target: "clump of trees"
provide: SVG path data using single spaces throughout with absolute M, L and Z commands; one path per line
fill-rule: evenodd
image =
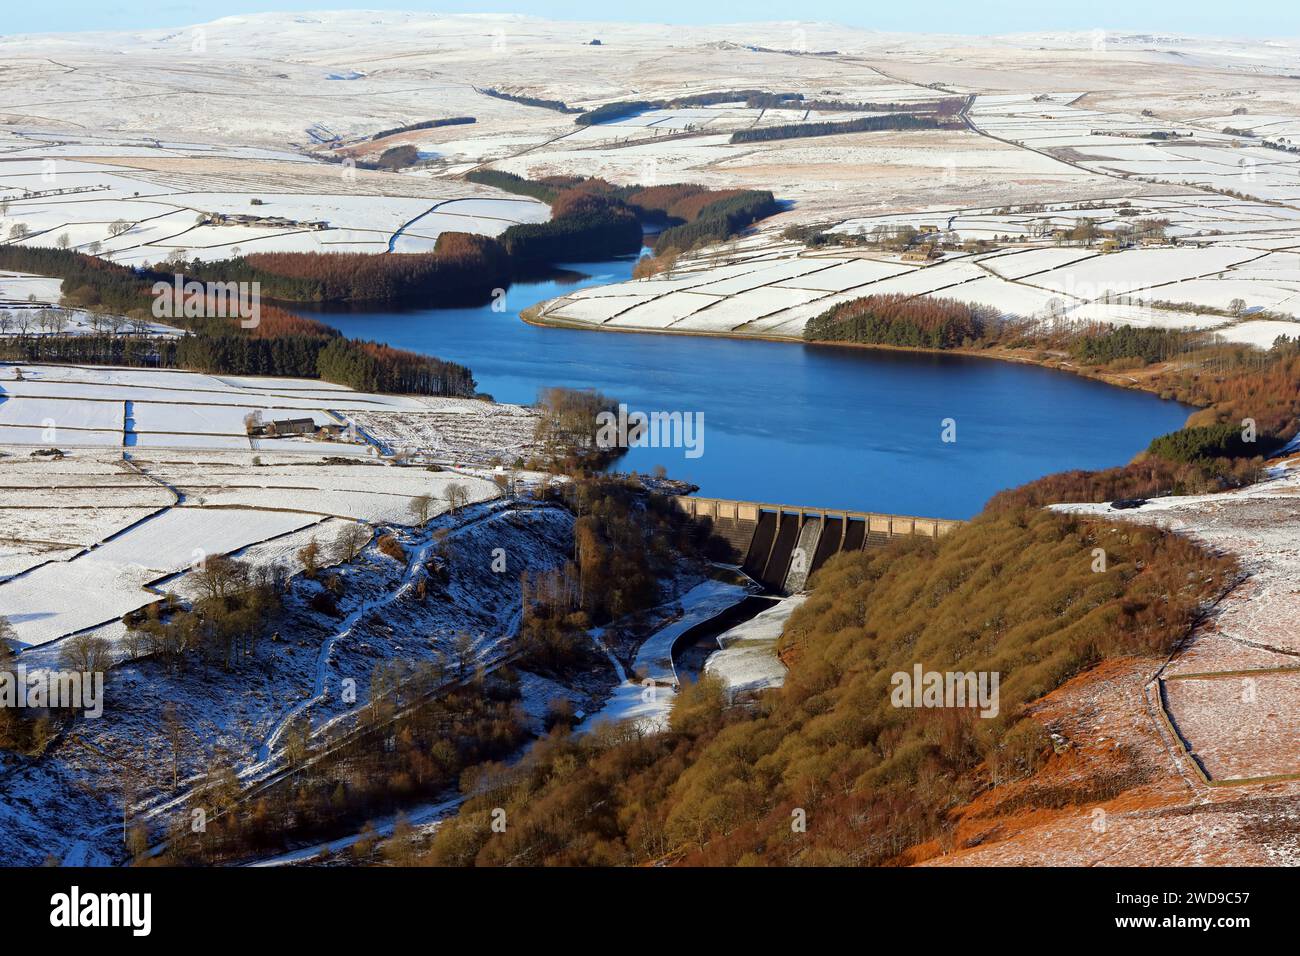
M 983 340 L 993 332 L 997 324 L 997 316 L 989 310 L 951 299 L 888 294 L 867 296 L 837 305 L 810 320 L 804 330 L 805 340 L 817 342 L 843 342 L 942 349 L 949 349 L 972 345 Z
M 959 122 L 937 114 L 920 114 L 903 113 L 858 118 L 853 120 L 834 122 L 811 122 L 753 127 L 735 131 L 730 138 L 731 143 L 759 142 L 776 140 L 890 130 L 935 129 L 958 126 Z
M 632 278 L 637 279 L 645 279 L 664 274 L 671 275 L 676 266 L 681 254 L 676 250 L 666 250 L 665 252 L 652 256 L 645 256 L 639 259 L 633 269 Z
M 550 495 L 565 504 L 575 515 L 573 558 L 562 566 L 523 574 L 521 582 L 524 611 L 518 639 L 519 667 L 556 676 L 600 666 L 605 660 L 590 638 L 588 629 L 649 608 L 663 601 L 660 581 L 671 576 L 682 561 L 699 561 L 708 549 L 708 534 L 659 497 L 644 494 L 635 483 L 597 474 L 552 489 Z
M 549 387 L 540 391 L 537 404 L 540 415 L 535 426 L 534 439 L 545 467 L 551 471 L 580 473 L 601 468 L 625 452 L 623 448 L 601 448 L 598 442 L 601 415 L 615 413 L 618 403 L 596 390 Z
M 500 238 L 514 256 L 534 262 L 539 257 L 557 261 L 597 257 L 636 251 L 641 245 L 641 222 L 665 227 L 654 242 L 657 253 L 682 251 L 726 239 L 760 219 L 779 211 L 779 206 L 770 190 L 713 190 L 696 184 L 680 183 L 649 187 L 637 185 L 617 186 L 597 177 L 552 176 L 535 181 L 493 169 L 468 172 L 466 179 L 544 201 L 552 206 L 552 221 L 541 224 L 522 224 L 510 227 Z
M 884 112 L 907 110 L 914 112 L 932 112 L 942 116 L 950 116 L 958 112 L 964 100 L 960 98 L 950 98 L 926 102 L 906 103 L 883 103 L 806 99 L 802 93 L 771 91 L 753 88 L 713 91 L 686 95 L 669 99 L 618 101 L 606 104 L 581 114 L 575 121 L 579 125 L 597 125 L 652 110 L 702 107 L 725 103 L 742 102 L 749 109 L 797 108 L 818 111 L 849 112 L 853 111 Z
M 781 209 L 772 193 L 765 190 L 744 190 L 725 193 L 720 196 L 714 192 L 707 200 L 701 196 L 692 196 L 672 205 L 678 214 L 694 214 L 683 223 L 664 230 L 655 241 L 656 252 L 675 250 L 685 251 L 704 245 L 725 241 L 758 220 L 774 214 Z
M 10 361 L 34 363 L 50 363 L 99 364 L 134 367 L 177 367 L 180 348 L 177 339 L 150 336 L 133 338 L 114 335 L 91 335 L 0 338 L 0 358 Z
M 686 183 L 674 183 L 635 189 L 627 194 L 627 201 L 645 221 L 666 225 L 690 222 L 698 218 L 701 210 L 711 202 L 739 194 L 744 190 L 712 190 L 696 184 Z
M 407 558 L 405 549 L 399 540 L 393 534 L 384 534 L 378 539 L 377 546 L 378 550 L 385 555 L 399 562 L 405 562 Z
M 54 725 L 46 715 L 32 717 L 16 707 L 6 705 L 0 707 L 0 751 L 29 752 L 37 750 L 53 737 L 55 732 Z M 11 645 L 17 638 L 12 626 L 4 615 L 0 615 L 0 678 L 11 688 L 17 688 L 17 661 Z
M 1110 326 L 1077 337 L 1070 349 L 1073 359 L 1088 365 L 1106 365 L 1134 358 L 1144 365 L 1166 361 L 1183 354 L 1204 338 L 1201 334 L 1182 330 L 1134 326 Z
M 552 219 L 542 223 L 521 223 L 510 226 L 501 236 L 501 241 L 513 259 L 525 263 L 576 261 L 637 252 L 642 245 L 642 228 L 634 212 L 618 198 L 592 190 L 580 188 L 558 192 L 552 202 Z
M 379 131 L 370 137 L 371 141 L 382 139 L 396 134 L 450 126 L 472 124 L 476 122 L 476 118 L 471 116 L 459 116 L 428 120 Z
M 1251 457 L 1269 453 L 1281 445 L 1280 440 L 1268 435 L 1263 441 L 1246 442 L 1243 427 L 1233 423 L 1219 423 L 1213 425 L 1188 427 L 1153 439 L 1148 448 L 1149 453 L 1174 462 L 1186 463 L 1210 459 Z
M 297 252 L 260 253 L 192 266 L 189 274 L 201 280 L 259 282 L 263 295 L 280 301 L 297 302 L 405 303 L 426 301 L 435 296 L 444 301 L 468 298 L 507 283 L 512 270 L 506 249 L 494 238 L 465 233 L 445 232 L 440 235 L 432 253 L 401 253 L 389 254 Z
M 281 607 L 280 596 L 284 587 L 282 571 L 274 567 L 260 568 L 224 555 L 209 556 L 189 577 L 199 592 L 187 610 L 173 596 L 126 615 L 127 646 L 132 657 L 154 657 L 173 673 L 181 672 L 195 662 L 221 666 L 225 670 L 235 670 L 244 658 L 255 655 L 260 642 L 272 628 Z
M 514 661 L 519 667 L 530 672 L 562 679 L 574 673 L 589 671 L 602 664 L 603 660 L 588 634 L 590 619 L 581 611 L 565 609 L 547 602 L 534 600 L 526 605 L 515 641 L 517 656 Z M 543 583 L 537 582 L 533 586 L 540 589 Z
M 549 203 L 555 198 L 558 190 L 550 179 L 531 180 L 513 173 L 491 169 L 474 169 L 465 174 L 465 180 L 520 195 L 524 195 Z
M 385 149 L 376 162 L 381 169 L 394 171 L 415 165 L 419 160 L 419 150 L 413 145 L 406 144 Z
M 207 825 L 203 832 L 193 832 L 188 811 L 177 814 L 160 864 L 210 865 L 290 848 L 295 843 L 354 832 L 367 821 L 447 792 L 467 767 L 508 756 L 528 739 L 528 726 L 516 704 L 518 689 L 504 678 L 472 674 L 464 687 L 443 687 L 449 675 L 439 659 L 415 665 L 395 661 L 378 665 L 370 678 L 369 703 L 361 712 L 361 732 L 327 751 L 313 736 L 309 717 L 298 721 L 287 730 L 282 760 L 298 771 L 259 793 L 255 800 L 247 798 L 229 766 L 216 765 L 185 808 L 205 810 Z M 405 862 L 411 828 L 399 826 L 386 858 L 395 863 Z M 429 696 L 443 686 L 435 700 Z
M 372 391 L 472 397 L 476 391 L 476 383 L 469 368 L 460 364 L 370 341 L 344 340 L 340 338 L 329 342 L 320 352 L 317 358 L 318 377 L 364 391 Z
M 606 104 L 580 114 L 575 120 L 576 124 L 582 126 L 597 125 L 634 115 L 663 106 L 665 101 L 639 100 L 633 101 L 619 101 Z
M 517 103 L 523 105 L 547 109 L 563 113 L 582 113 L 580 108 L 570 107 L 562 101 L 504 92 L 494 88 L 476 88 L 476 91 L 484 95 Z

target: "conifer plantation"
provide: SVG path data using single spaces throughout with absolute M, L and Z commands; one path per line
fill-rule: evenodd
M 995 320 L 984 310 L 953 299 L 911 297 L 902 294 L 868 296 L 837 305 L 809 321 L 804 333 L 805 340 L 822 342 L 843 342 L 943 349 L 950 349 L 972 344 L 985 338 L 993 329 Z
M 190 265 L 188 273 L 197 279 L 219 281 L 259 281 L 264 295 L 277 300 L 298 303 L 363 303 L 426 304 L 475 296 L 507 283 L 511 275 L 507 250 L 495 239 L 467 233 L 445 232 L 439 236 L 433 252 L 378 255 L 366 253 L 256 253 L 244 257 Z
M 477 390 L 471 371 L 462 365 L 380 344 L 347 339 L 331 327 L 262 301 L 256 327 L 242 328 L 237 318 L 214 315 L 167 317 L 166 322 L 188 333 L 179 338 L 148 336 L 11 336 L 0 343 L 0 358 L 29 362 L 106 363 L 132 366 L 178 368 L 212 373 L 317 378 L 358 389 L 469 397 Z M 90 309 L 115 311 L 143 321 L 152 321 L 153 285 L 157 282 L 173 283 L 179 274 L 182 281 L 259 281 L 263 274 L 252 268 L 236 267 L 237 275 L 199 262 L 175 264 L 176 272 L 131 268 L 70 250 L 0 245 L 0 269 L 62 278 L 65 303 Z M 448 241 L 454 256 L 470 254 L 456 240 Z M 359 261 L 382 262 L 384 257 L 356 256 Z M 366 267 L 359 267 L 358 274 L 373 275 Z

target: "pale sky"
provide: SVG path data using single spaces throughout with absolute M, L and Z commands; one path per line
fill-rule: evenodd
M 411 2 L 407 0 L 159 0 L 47 0 L 34 4 L 6 0 L 0 33 L 160 28 L 184 26 L 238 13 L 340 9 L 392 9 L 446 12 L 504 12 L 573 20 L 647 20 L 676 23 L 707 23 L 793 19 L 834 21 L 864 28 L 892 31 L 978 34 L 1102 29 L 1148 31 L 1225 36 L 1300 37 L 1300 18 L 1293 0 L 1236 0 L 1090 0 L 1084 3 L 1061 0 L 805 0 L 756 0 L 713 2 L 698 0 L 659 0 L 643 6 L 611 4 L 608 0 L 528 0 Z

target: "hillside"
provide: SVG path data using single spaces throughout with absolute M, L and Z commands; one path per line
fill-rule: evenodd
M 1166 655 L 1235 577 L 1234 564 L 1166 532 L 1044 513 L 985 516 L 931 546 L 896 546 L 879 554 L 840 555 L 815 576 L 811 596 L 789 621 L 780 645 L 790 669 L 783 688 L 760 695 L 753 708 L 725 709 L 720 689 L 707 679 L 684 691 L 674 706 L 670 733 L 650 738 L 613 732 L 592 742 L 553 737 L 516 768 L 482 780 L 455 822 L 440 829 L 428 858 L 432 863 L 636 863 L 665 859 L 704 864 L 880 864 L 908 862 L 911 848 L 935 839 L 950 846 L 956 834 L 950 813 L 991 787 L 1032 776 L 1046 763 L 1051 749 L 1045 726 L 1031 715 L 1031 705 L 1077 674 L 1101 662 Z M 919 665 L 926 671 L 999 672 L 1002 681 L 996 715 L 983 720 L 974 709 L 903 709 L 892 704 L 891 677 Z M 513 824 L 497 837 L 484 824 L 491 807 L 504 807 Z M 1094 547 L 1106 550 L 1106 571 L 1095 571 Z M 1085 787 L 1070 799 L 1091 802 Z

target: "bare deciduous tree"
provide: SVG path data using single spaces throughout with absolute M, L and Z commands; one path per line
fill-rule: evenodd
M 371 532 L 368 526 L 361 522 L 357 521 L 348 523 L 342 530 L 337 539 L 338 544 L 342 549 L 346 557 L 350 560 L 356 557 L 370 540 Z
M 298 553 L 298 557 L 303 565 L 306 575 L 310 578 L 314 578 L 319 569 L 319 560 L 320 546 L 316 540 L 312 538 Z
M 430 495 L 425 494 L 413 498 L 410 505 L 410 510 L 418 525 L 423 526 L 428 523 L 432 514 L 433 504 L 433 500 Z
M 446 493 L 449 510 L 454 513 L 468 504 L 469 498 L 468 488 L 463 484 L 458 482 L 454 482 L 447 486 Z
M 105 672 L 111 662 L 111 646 L 108 640 L 100 636 L 86 633 L 75 635 L 67 639 L 62 648 L 60 656 L 61 663 L 70 670 L 85 673 Z
M 215 555 L 206 558 L 193 575 L 193 580 L 207 598 L 213 601 L 220 600 L 245 588 L 248 583 L 248 566 L 242 562 L 224 555 Z
M 172 750 L 172 787 L 175 791 L 179 785 L 179 760 L 184 738 L 184 727 L 178 715 L 176 702 L 166 701 L 163 708 L 163 720 L 165 732 Z

